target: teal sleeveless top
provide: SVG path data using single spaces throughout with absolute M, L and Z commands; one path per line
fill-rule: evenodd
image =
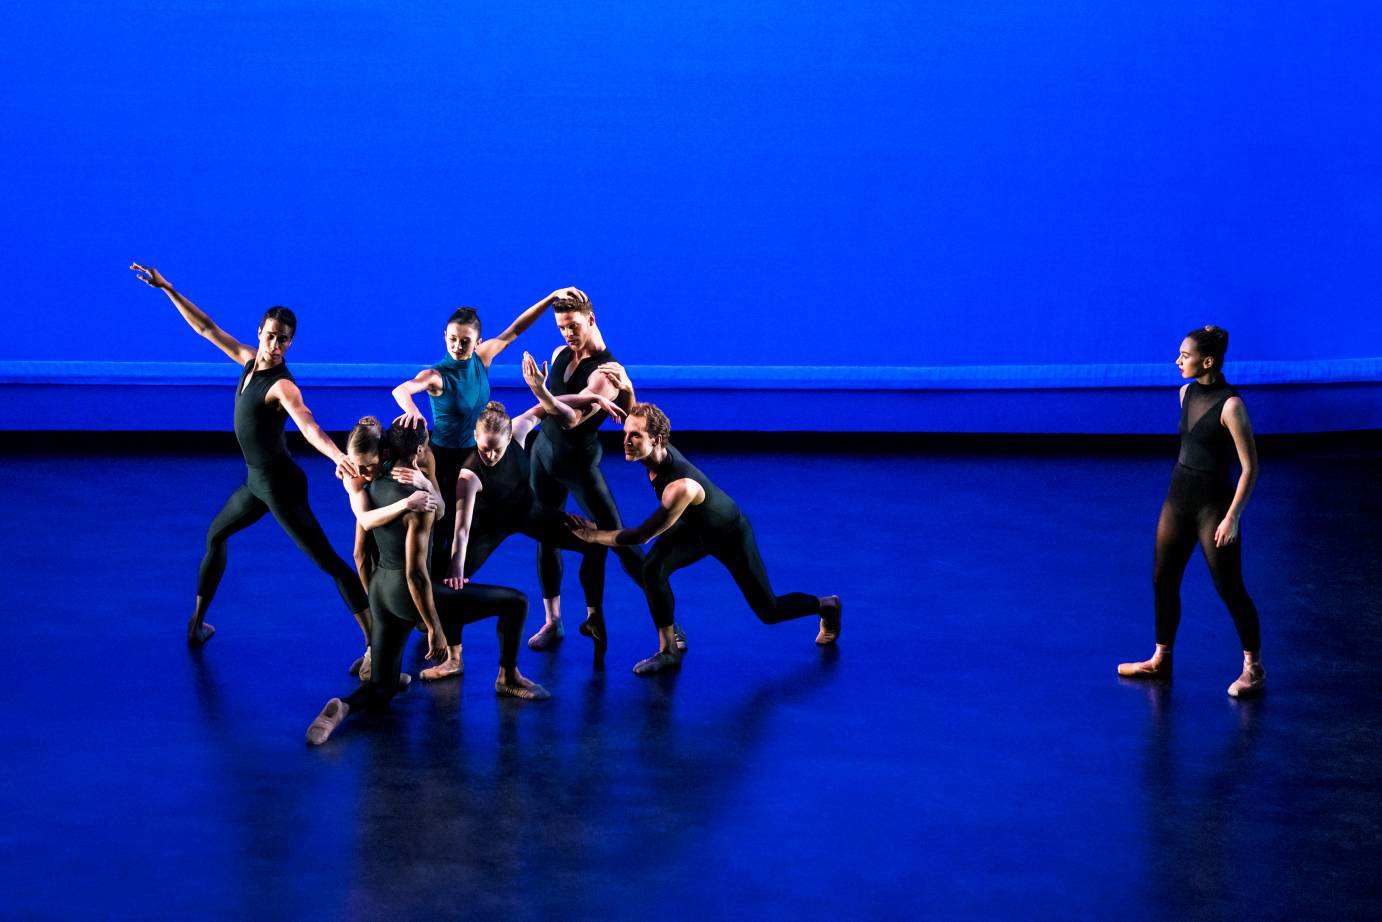
M 468 360 L 460 361 L 448 357 L 431 367 L 443 377 L 443 392 L 436 396 L 429 395 L 433 419 L 432 443 L 445 448 L 471 448 L 475 446 L 474 425 L 489 401 L 491 392 L 487 368 L 478 356 L 472 354 Z

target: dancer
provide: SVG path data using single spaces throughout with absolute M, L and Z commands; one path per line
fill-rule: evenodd
M 575 538 L 562 511 L 537 505 L 530 483 L 530 450 L 535 440 L 536 425 L 545 412 L 538 406 L 511 420 L 500 403 L 491 401 L 476 423 L 474 435 L 477 447 L 460 471 L 457 486 L 457 509 L 451 557 L 445 582 L 450 587 L 460 590 L 497 547 L 512 534 L 523 534 L 542 544 L 584 554 L 579 574 L 588 607 L 598 607 L 603 584 L 604 556 L 596 553 L 595 547 Z M 554 403 L 554 411 L 575 416 L 586 404 L 595 403 L 617 419 L 624 417 L 621 408 L 599 395 L 570 395 Z M 560 595 L 561 572 L 542 559 L 540 571 L 543 598 L 550 607 Z M 602 636 L 597 641 L 595 668 L 603 669 L 604 645 Z M 531 356 L 525 353 L 525 375 L 535 364 Z
M 616 505 L 599 468 L 602 453 L 597 430 L 609 413 L 593 402 L 573 416 L 555 411 L 555 405 L 543 404 L 548 410 L 531 453 L 533 490 L 539 505 L 562 510 L 570 493 L 584 512 L 603 529 L 619 529 L 622 523 Z M 589 300 L 584 297 L 560 299 L 552 304 L 554 319 L 567 344 L 553 352 L 548 394 L 558 401 L 566 395 L 602 396 L 626 411 L 634 402 L 633 385 L 606 346 Z M 606 550 L 601 546 L 590 567 L 592 582 L 587 600 L 587 616 L 579 631 L 594 641 L 597 664 L 608 642 L 603 609 L 603 579 Z M 528 641 L 530 649 L 548 649 L 564 637 L 559 596 L 544 600 L 545 623 Z M 642 552 L 634 546 L 619 546 L 615 551 L 624 570 L 641 586 Z M 539 574 L 555 574 L 558 584 L 562 570 L 559 547 L 546 542 L 539 548 Z
M 520 314 L 497 338 L 481 340 L 481 319 L 474 309 L 463 306 L 452 314 L 445 327 L 446 358 L 394 388 L 393 397 L 403 412 L 397 420 L 417 423 L 423 419 L 413 397 L 425 391 L 430 399 L 434 429 L 431 448 L 436 460 L 436 476 L 446 503 L 444 514 L 438 519 L 435 539 L 434 578 L 441 579 L 449 556 L 455 511 L 455 483 L 460 468 L 474 446 L 473 428 L 490 397 L 489 368 L 495 358 L 560 298 L 586 298 L 579 289 L 568 287 L 553 292 Z
M 1262 693 L 1266 676 L 1260 660 L 1260 627 L 1257 609 L 1245 589 L 1241 572 L 1240 519 L 1258 477 L 1258 459 L 1251 425 L 1242 399 L 1222 375 L 1229 333 L 1213 325 L 1189 332 L 1181 344 L 1177 364 L 1183 378 L 1192 379 L 1181 388 L 1180 453 L 1160 515 L 1156 535 L 1154 573 L 1156 649 L 1149 661 L 1119 664 L 1118 675 L 1135 679 L 1170 679 L 1172 671 L 1172 649 L 1181 614 L 1180 587 L 1185 568 L 1198 541 L 1211 573 L 1216 590 L 1229 609 L 1243 648 L 1242 674 L 1226 689 L 1232 697 L 1248 697 Z M 1230 482 L 1231 465 L 1235 454 L 1242 469 L 1235 488 Z
M 360 574 L 368 586 L 373 622 L 374 667 L 368 681 L 344 698 L 331 698 L 307 730 L 306 739 L 310 745 L 322 745 L 349 714 L 385 707 L 402 685 L 402 658 L 406 641 L 419 620 L 426 628 L 429 660 L 440 660 L 442 667 L 451 661 L 461 625 L 497 614 L 501 648 L 500 667 L 495 686 L 497 695 L 544 701 L 551 694 L 518 672 L 517 658 L 527 606 L 526 596 L 514 589 L 472 583 L 461 593 L 431 582 L 427 558 L 437 497 L 429 497 L 425 508 L 406 508 L 410 495 L 425 488 L 400 482 L 397 478 L 376 476 L 361 493 L 370 506 L 357 514 L 358 527 L 371 526 L 378 550 L 378 567 Z M 410 470 L 416 483 L 425 479 L 416 466 L 426 443 L 425 427 L 395 423 L 386 434 L 393 468 Z M 358 452 L 378 458 L 378 446 L 371 454 L 366 436 L 357 437 L 358 425 L 351 438 Z M 423 679 L 459 674 L 458 669 L 441 673 L 423 670 Z
M 626 460 L 644 464 L 661 505 L 644 523 L 634 528 L 602 529 L 588 521 L 574 533 L 581 539 L 613 547 L 640 544 L 658 538 L 643 564 L 644 587 L 660 643 L 658 652 L 634 665 L 634 673 L 645 675 L 680 666 L 684 648 L 674 618 L 674 597 L 668 580 L 673 572 L 711 555 L 727 568 L 757 617 L 768 625 L 819 613 L 820 620 L 816 643 L 822 646 L 836 642 L 841 630 L 842 605 L 838 596 L 818 597 L 802 593 L 774 594 L 750 523 L 734 501 L 670 444 L 670 421 L 656 405 L 641 402 L 632 406 L 624 422 L 624 451 Z
M 270 307 L 259 324 L 257 348 L 242 343 L 216 325 L 210 317 L 174 288 L 156 269 L 136 264 L 130 265 L 142 282 L 165 293 L 191 327 L 243 367 L 234 405 L 234 428 L 247 468 L 245 482 L 232 494 L 213 521 L 207 534 L 205 555 L 200 565 L 194 611 L 187 628 L 188 644 L 203 645 L 216 631 L 204 618 L 226 567 L 228 538 L 270 513 L 311 560 L 332 578 L 369 644 L 371 629 L 367 596 L 350 567 L 332 548 L 308 504 L 307 477 L 288 453 L 283 426 L 290 416 L 310 444 L 347 474 L 358 474 L 346 456 L 317 424 L 283 359 L 295 336 L 296 316 L 285 307 Z

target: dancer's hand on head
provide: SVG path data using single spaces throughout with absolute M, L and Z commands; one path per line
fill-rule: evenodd
M 445 661 L 449 654 L 447 642 L 444 632 L 436 627 L 429 625 L 427 629 L 427 637 L 428 651 L 426 658 L 433 661 Z
M 607 362 L 596 367 L 595 371 L 602 374 L 614 384 L 620 392 L 632 392 L 633 386 L 624 367 L 619 362 Z
M 354 478 L 360 477 L 359 471 L 356 465 L 352 462 L 348 456 L 343 455 L 336 463 L 336 475 L 339 479 Z
M 1216 529 L 1215 534 L 1215 547 L 1224 547 L 1234 542 L 1238 538 L 1239 524 L 1236 516 L 1228 516 L 1223 519 Z
M 407 411 L 397 417 L 392 421 L 394 425 L 404 428 L 415 428 L 420 425 L 425 425 L 424 417 L 417 411 Z
M 602 396 L 596 395 L 595 402 L 598 407 L 606 412 L 617 422 L 622 422 L 627 415 L 623 409 L 609 399 Z
M 573 287 L 566 287 L 566 288 L 555 290 L 548 297 L 553 300 L 562 299 L 575 300 L 588 303 L 590 299 L 584 292 L 577 288 Z
M 401 467 L 394 467 L 391 471 L 391 475 L 393 479 L 406 485 L 420 487 L 425 487 L 430 483 L 420 471 L 415 468 Z
M 525 381 L 531 389 L 536 391 L 545 388 L 548 374 L 548 366 L 546 361 L 539 366 L 536 360 L 530 353 L 525 351 L 523 355 L 522 366 L 522 371 Z
M 463 570 L 461 562 L 459 558 L 453 557 L 451 561 L 447 576 L 443 579 L 443 583 L 447 586 L 455 590 L 461 590 L 468 581 L 463 575 Z
M 130 268 L 135 271 L 138 279 L 151 287 L 158 289 L 167 289 L 172 287 L 166 280 L 159 272 L 156 268 L 149 267 L 145 267 L 137 263 L 132 263 Z

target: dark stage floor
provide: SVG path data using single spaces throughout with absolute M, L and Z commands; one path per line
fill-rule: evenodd
M 847 456 L 710 453 L 692 455 L 751 515 L 778 591 L 840 592 L 847 604 L 839 649 L 814 647 L 815 620 L 763 627 L 713 561 L 700 564 L 673 582 L 692 647 L 680 676 L 645 680 L 628 669 L 656 645 L 643 599 L 611 562 L 609 673 L 592 675 L 588 643 L 572 631 L 556 654 L 523 653 L 522 668 L 555 693 L 550 703 L 498 701 L 491 690 L 498 644 L 488 624 L 469 630 L 464 679 L 408 690 L 388 719 L 348 723 L 324 749 L 305 748 L 302 732 L 325 700 L 352 687 L 345 670 L 362 643 L 328 582 L 268 519 L 232 541 L 229 572 L 210 616 L 219 633 L 200 654 L 182 641 L 205 527 L 242 472 L 236 457 L 0 456 L 0 471 L 15 490 L 2 540 L 9 599 L 0 644 L 16 668 L 6 683 L 0 814 L 0 914 L 10 917 L 417 919 L 427 914 L 494 919 L 827 918 L 1283 919 L 1380 917 L 1382 836 L 1382 585 L 1382 463 L 1377 456 L 1265 451 L 1263 477 L 1245 522 L 1247 582 L 1263 613 L 1269 696 L 1240 704 L 1224 694 L 1240 662 L 1234 633 L 1198 555 L 1188 574 L 1175 686 L 1162 692 L 1119 683 L 1114 664 L 1151 652 L 1151 540 L 1173 455 L 1018 453 Z M 315 507 L 341 552 L 349 551 L 348 505 L 324 462 L 308 461 Z M 483 570 L 484 581 L 516 584 L 533 593 L 532 628 L 541 620 L 530 544 L 516 537 Z M 604 464 L 627 519 L 641 519 L 654 500 L 635 468 L 609 456 Z M 574 561 L 568 564 L 569 614 L 578 610 Z

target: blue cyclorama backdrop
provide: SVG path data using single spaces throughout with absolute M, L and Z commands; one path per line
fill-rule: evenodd
M 1097 2 L 629 2 L 54 2 L 10 5 L 0 43 L 6 335 L 0 341 L 1 428 L 32 425 L 33 391 L 70 376 L 118 388 L 120 363 L 215 362 L 219 355 L 124 268 L 134 259 L 157 267 L 226 328 L 248 342 L 265 306 L 288 304 L 301 320 L 289 363 L 373 366 L 380 381 L 440 358 L 443 320 L 459 304 L 479 307 L 490 334 L 547 291 L 570 283 L 587 289 L 618 358 L 660 380 L 686 366 L 729 366 L 736 381 L 765 366 L 763 390 L 786 393 L 807 380 L 857 393 L 827 413 L 858 412 L 904 368 L 965 368 L 918 391 L 973 390 L 997 366 L 996 390 L 1018 392 L 1010 366 L 1058 367 L 1052 387 L 1177 384 L 1171 362 L 1186 328 L 1213 321 L 1232 331 L 1231 358 L 1267 387 L 1326 381 L 1356 413 L 1345 426 L 1377 419 L 1376 362 L 1336 363 L 1382 356 L 1382 49 L 1373 3 Z M 176 408 L 142 397 L 89 414 L 76 390 L 43 410 L 53 428 L 228 428 L 229 412 L 159 425 Z M 524 347 L 544 356 L 559 341 L 547 320 L 499 360 L 508 382 Z M 748 404 L 722 428 L 774 428 L 771 401 Z M 874 427 L 920 428 L 901 404 L 866 420 Z M 1324 429 L 1300 399 L 1275 428 Z M 1023 431 L 1018 411 L 988 419 Z M 1169 428 L 1161 394 L 1153 428 Z

